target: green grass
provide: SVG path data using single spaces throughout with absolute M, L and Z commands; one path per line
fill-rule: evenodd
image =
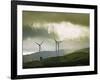
M 86 49 L 83 51 L 84 50 L 80 51 L 82 50 L 75 52 L 74 52 L 70 54 L 62 56 L 52 57 L 44 59 L 43 59 L 40 61 L 34 61 L 26 63 L 23 63 L 23 68 L 38 68 L 51 67 L 58 67 L 71 66 L 82 66 L 89 65 L 89 49 L 86 50 Z

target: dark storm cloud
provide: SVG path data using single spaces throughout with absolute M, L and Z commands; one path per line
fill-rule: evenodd
M 35 29 L 35 28 L 28 25 L 24 25 L 26 26 L 23 26 L 23 39 L 29 38 L 32 37 L 38 37 L 36 36 L 40 37 L 44 37 L 44 38 L 48 37 L 49 38 L 50 37 L 46 29 L 42 28 Z
M 64 13 L 50 12 L 41 12 L 37 11 L 39 12 L 33 11 L 23 11 L 22 17 L 23 15 L 22 19 L 23 23 L 23 39 L 29 38 L 32 37 L 30 38 L 35 37 L 39 36 L 38 37 L 48 38 L 52 37 L 48 34 L 48 30 L 43 27 L 43 25 L 40 26 L 42 27 L 36 28 L 35 27 L 34 25 L 33 27 L 33 23 L 38 23 L 36 22 L 44 24 L 47 23 L 53 23 L 51 22 L 58 23 L 63 21 L 68 22 L 70 22 L 74 24 L 85 25 L 85 26 L 89 26 L 89 14 L 75 13 Z
M 54 12 L 41 12 L 37 11 L 39 12 L 33 11 L 23 11 L 23 25 L 29 24 L 28 25 L 34 24 L 32 23 L 34 22 L 38 22 L 36 21 L 45 22 L 55 22 L 68 21 L 72 23 L 77 24 L 88 26 L 89 26 L 89 14 L 84 14 L 86 13 L 82 14 L 84 13 L 64 13 L 58 12 L 60 13 Z

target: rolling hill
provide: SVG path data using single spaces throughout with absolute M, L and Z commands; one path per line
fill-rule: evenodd
M 29 55 L 23 55 L 23 62 L 25 62 L 23 63 L 32 61 L 36 60 L 40 60 L 40 57 L 45 58 L 51 57 L 55 57 L 59 55 L 55 52 L 57 51 L 42 51 L 39 53 L 40 52 L 33 53 Z M 64 54 L 64 50 L 60 50 L 59 53 L 60 53 L 59 56 L 63 56 Z
M 52 67 L 57 67 L 72 66 L 82 66 L 89 65 L 89 48 L 84 48 L 86 49 L 81 49 L 76 51 L 69 54 L 57 56 L 53 56 L 52 58 L 52 56 L 47 58 L 41 58 L 40 62 L 39 60 L 33 60 L 29 62 L 23 62 L 23 68 L 26 68 L 24 69 L 29 68 L 37 68 Z

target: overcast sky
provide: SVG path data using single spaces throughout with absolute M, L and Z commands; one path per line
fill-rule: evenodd
M 23 11 L 23 52 L 24 56 L 26 54 L 38 52 L 38 47 L 36 43 L 34 42 L 41 43 L 43 40 L 42 49 L 40 50 L 45 51 L 54 51 L 55 49 L 55 45 L 54 38 L 59 41 L 63 41 L 62 42 L 60 46 L 60 49 L 65 49 L 65 50 L 70 49 L 74 50 L 77 49 L 85 48 L 89 47 L 89 14 L 75 13 L 61 13 L 45 12 L 41 12 L 27 11 Z

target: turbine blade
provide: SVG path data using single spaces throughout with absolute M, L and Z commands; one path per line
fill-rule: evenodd
M 59 43 L 63 42 L 64 41 L 59 41 Z
M 41 45 L 39 43 L 35 42 L 37 45 Z
M 42 41 L 40 45 L 42 45 L 44 41 Z

